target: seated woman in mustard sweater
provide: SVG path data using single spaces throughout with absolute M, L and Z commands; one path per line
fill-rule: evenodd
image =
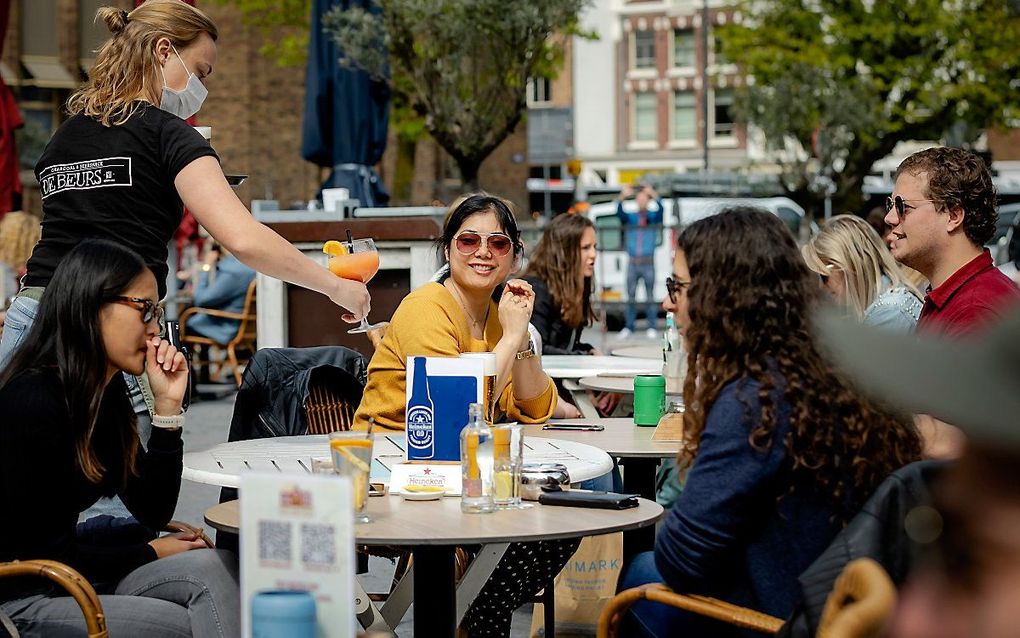
M 495 352 L 497 360 L 497 383 L 498 408 L 509 420 L 532 423 L 546 421 L 551 415 L 557 397 L 553 382 L 542 370 L 540 357 L 531 348 L 528 331 L 535 298 L 530 284 L 517 278 L 508 282 L 497 304 L 492 298 L 494 290 L 506 281 L 523 250 L 513 213 L 500 198 L 475 194 L 465 199 L 448 217 L 440 243 L 450 267 L 448 276 L 440 282 L 430 282 L 409 294 L 394 313 L 386 333 L 369 364 L 367 386 L 356 416 L 355 429 L 365 429 L 369 416 L 374 417 L 376 426 L 397 430 L 405 429 L 406 360 L 408 356 L 455 356 L 469 352 Z
M 493 292 L 511 273 L 523 250 L 514 214 L 502 199 L 482 194 L 464 198 L 447 217 L 440 243 L 450 267 L 448 276 L 440 282 L 431 282 L 407 295 L 393 315 L 390 324 L 368 367 L 368 381 L 356 417 L 355 428 L 366 429 L 369 417 L 374 417 L 376 426 L 396 430 L 405 429 L 406 360 L 408 356 L 455 356 L 468 352 L 495 352 L 497 360 L 496 391 L 499 411 L 510 421 L 543 422 L 551 416 L 557 397 L 554 384 L 541 368 L 540 357 L 532 348 L 527 330 L 535 298 L 530 285 L 522 280 L 509 280 L 497 304 L 492 298 Z M 577 548 L 578 540 L 512 544 L 465 617 L 461 629 L 470 636 L 509 636 L 512 612 L 549 583 Z

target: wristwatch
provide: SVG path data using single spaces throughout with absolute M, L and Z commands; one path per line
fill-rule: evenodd
M 518 351 L 516 354 L 516 360 L 520 360 L 529 359 L 536 355 L 536 351 L 534 342 L 529 335 L 528 347 L 524 350 Z

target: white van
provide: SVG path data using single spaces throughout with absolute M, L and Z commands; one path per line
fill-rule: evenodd
M 678 232 L 685 226 L 734 206 L 753 206 L 767 210 L 777 215 L 797 237 L 806 212 L 796 203 L 787 197 L 757 198 L 716 198 L 683 197 L 661 200 L 665 209 L 661 231 L 657 236 L 654 260 L 656 275 L 653 295 L 657 303 L 666 297 L 665 280 L 672 271 L 672 258 Z M 616 215 L 617 202 L 613 202 L 592 205 L 586 214 L 596 226 L 599 253 L 597 258 L 595 272 L 596 299 L 604 303 L 610 315 L 622 315 L 622 303 L 628 301 L 626 288 L 627 254 L 620 222 Z M 624 202 L 626 212 L 637 212 L 636 202 L 632 199 Z M 643 285 L 638 285 L 636 297 L 639 304 L 645 301 Z

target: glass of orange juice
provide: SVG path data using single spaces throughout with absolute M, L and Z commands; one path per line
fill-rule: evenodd
M 373 239 L 356 239 L 349 241 L 329 241 L 323 246 L 323 250 L 329 257 L 328 266 L 330 271 L 338 277 L 367 284 L 379 270 L 379 256 Z M 382 323 L 368 324 L 367 317 L 363 317 L 360 325 L 347 332 L 351 334 L 364 333 L 382 326 Z
M 329 437 L 330 449 L 334 473 L 351 478 L 355 522 L 371 522 L 366 510 L 369 493 L 370 470 L 372 462 L 373 439 L 362 432 L 339 431 L 330 433 Z

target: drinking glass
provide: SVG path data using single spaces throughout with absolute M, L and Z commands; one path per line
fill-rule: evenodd
M 355 518 L 355 522 L 362 523 L 370 521 L 366 508 L 369 494 L 370 472 L 372 457 L 373 439 L 366 436 L 364 432 L 333 432 L 329 434 L 330 449 L 334 470 L 338 475 L 350 477 L 351 483 Z
M 523 444 L 524 438 L 523 427 L 517 423 L 492 425 L 494 448 L 493 483 L 494 503 L 497 509 L 518 509 L 522 507 L 521 490 L 521 475 L 523 463 Z
M 491 425 L 496 419 L 497 398 L 495 395 L 496 373 L 497 362 L 495 353 L 489 352 L 478 352 L 476 353 L 462 353 L 459 357 L 470 359 L 480 359 L 483 363 L 483 384 L 484 418 L 487 423 Z
M 344 254 L 330 254 L 328 265 L 331 272 L 338 277 L 367 284 L 379 270 L 379 256 L 373 239 L 368 238 L 340 242 L 346 249 Z M 364 333 L 382 326 L 382 323 L 368 324 L 367 316 L 362 318 L 360 326 L 350 329 L 347 333 L 352 334 Z

